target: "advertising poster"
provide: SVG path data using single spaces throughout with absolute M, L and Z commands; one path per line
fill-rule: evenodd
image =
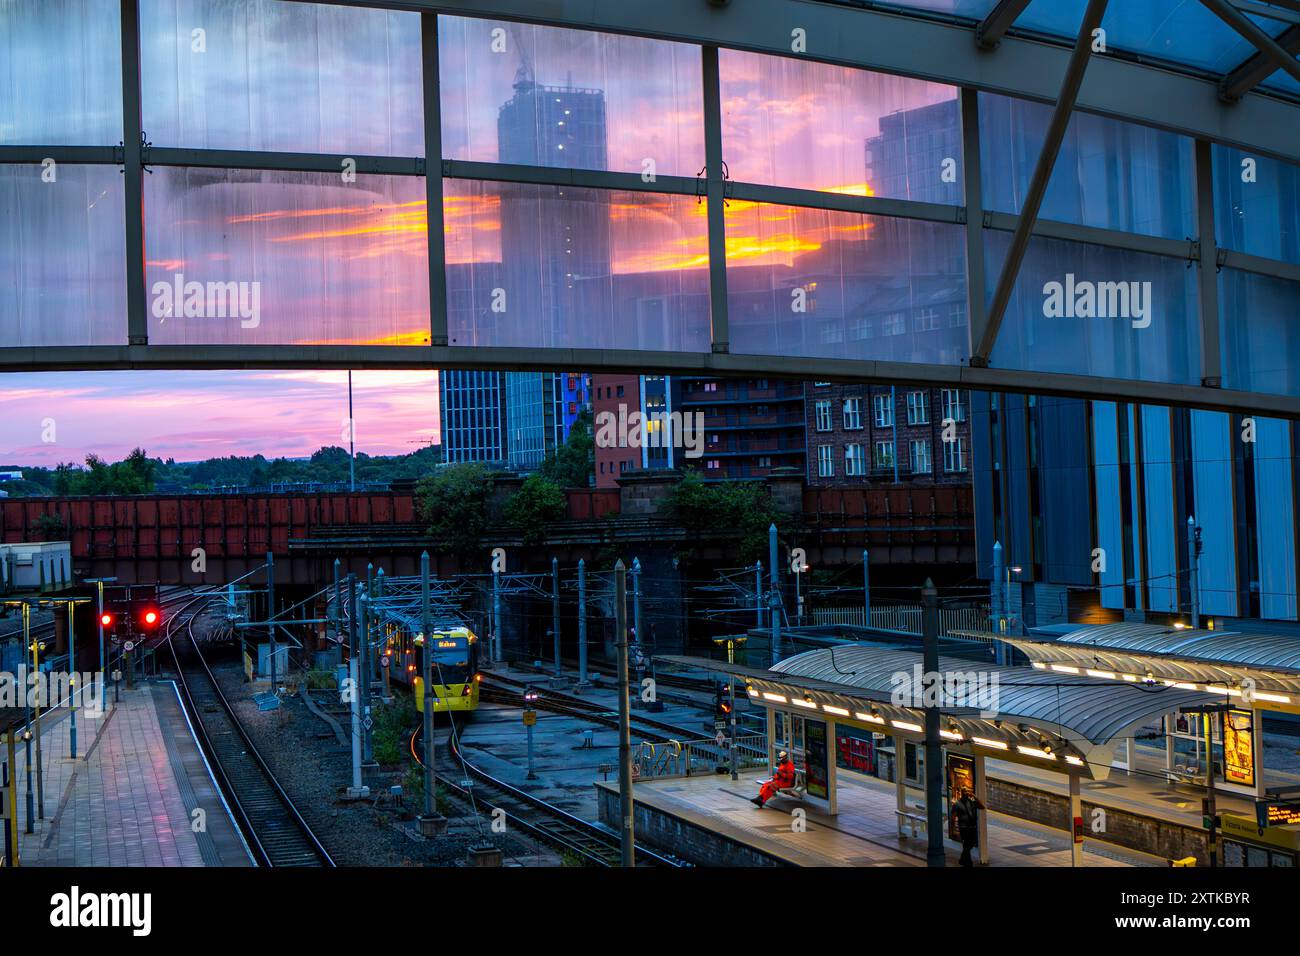
M 836 762 L 838 768 L 868 774 L 875 774 L 875 751 L 872 731 L 844 725 L 837 725 L 836 730 L 837 741 Z
M 829 799 L 829 759 L 826 722 L 811 720 L 805 720 L 805 752 L 807 793 L 811 796 L 823 799 Z
M 956 800 L 968 789 L 974 795 L 975 787 L 973 758 L 958 754 L 948 754 L 947 758 L 946 777 L 948 800 L 947 810 L 949 837 L 954 840 L 960 842 L 961 836 L 951 809 Z
M 1246 786 L 1255 786 L 1253 723 L 1253 713 L 1248 710 L 1232 709 L 1225 715 L 1223 740 L 1224 752 L 1224 771 L 1226 781 Z

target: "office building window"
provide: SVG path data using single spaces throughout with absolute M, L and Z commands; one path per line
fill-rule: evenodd
M 926 439 L 910 440 L 909 455 L 909 466 L 912 474 L 929 474 L 932 469 L 930 440 Z
M 832 428 L 832 421 L 831 400 L 818 400 L 815 404 L 815 427 L 818 432 L 829 432 Z
M 953 441 L 944 443 L 944 467 L 946 472 L 963 472 L 967 471 L 966 454 L 966 441 L 963 437 Z
M 817 449 L 818 472 L 818 476 L 822 478 L 829 478 L 834 477 L 834 468 L 833 447 L 830 445 L 819 445 Z
M 893 406 L 890 394 L 878 394 L 873 397 L 874 417 L 875 427 L 884 428 L 892 427 L 894 419 L 893 412 Z
M 843 405 L 843 427 L 848 430 L 857 430 L 862 428 L 861 411 L 861 398 L 845 398 Z
M 907 419 L 909 425 L 920 425 L 929 423 L 928 394 L 924 391 L 910 391 L 907 396 Z
M 860 476 L 865 474 L 865 463 L 863 445 L 856 443 L 845 445 L 845 475 L 850 476 Z
M 942 389 L 943 416 L 945 420 L 951 420 L 955 422 L 961 422 L 966 420 L 966 408 L 962 401 L 961 389 Z
M 874 456 L 874 467 L 882 469 L 885 468 L 892 468 L 894 464 L 894 443 L 891 439 L 886 441 L 878 441 L 875 443 Z

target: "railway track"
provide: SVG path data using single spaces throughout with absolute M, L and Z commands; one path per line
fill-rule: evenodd
M 175 662 L 178 681 L 193 723 L 218 774 L 222 788 L 260 865 L 271 867 L 334 867 L 335 863 L 288 796 L 241 725 L 212 672 L 193 633 L 194 620 L 203 609 L 203 594 L 181 607 L 167 623 L 165 640 Z
M 459 749 L 458 735 L 452 733 L 449 744 L 451 753 L 469 775 L 503 798 L 493 801 L 493 808 L 502 810 L 511 826 L 555 848 L 573 855 L 584 862 L 598 866 L 615 867 L 621 864 L 621 842 L 617 833 L 602 826 L 580 818 L 483 770 L 470 762 Z M 635 854 L 638 863 L 677 868 L 687 866 L 684 862 L 638 845 Z M 471 781 L 456 782 L 438 774 L 437 781 L 449 792 L 463 800 L 475 802 L 475 793 L 463 784 Z M 410 736 L 410 751 L 416 765 L 424 767 L 416 745 L 422 730 L 418 729 Z M 544 819 L 529 819 L 530 811 L 542 811 Z

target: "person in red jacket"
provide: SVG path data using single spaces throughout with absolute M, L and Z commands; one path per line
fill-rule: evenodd
M 781 751 L 778 755 L 779 762 L 774 777 L 761 785 L 759 795 L 750 801 L 761 809 L 768 800 L 782 789 L 793 787 L 796 781 L 796 772 L 795 767 L 787 752 Z

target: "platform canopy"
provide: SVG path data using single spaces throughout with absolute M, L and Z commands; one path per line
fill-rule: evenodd
M 938 660 L 944 688 L 936 699 L 943 718 L 941 732 L 945 746 L 968 748 L 994 757 L 1040 767 L 1056 763 L 1064 773 L 1074 768 L 1099 780 L 1107 777 L 1117 744 L 1161 716 L 1222 699 L 1208 693 L 1160 684 L 1120 684 L 1101 678 L 1060 674 L 1030 667 L 1000 667 L 946 655 Z M 917 686 L 923 674 L 923 656 L 919 652 L 861 644 L 822 648 L 793 656 L 768 669 L 732 664 L 694 657 L 660 656 L 655 661 L 733 675 L 744 680 L 748 695 L 758 703 L 823 714 L 831 719 L 913 739 L 923 739 L 924 701 L 915 701 L 907 688 Z
M 1055 639 L 1003 635 L 987 631 L 953 631 L 954 636 L 1001 641 L 1025 653 L 1036 669 L 1128 683 L 1156 683 L 1182 690 L 1196 690 L 1243 703 L 1256 703 L 1270 709 L 1300 712 L 1300 640 L 1290 635 L 1171 627 L 1153 624 L 1119 623 L 1079 627 Z

